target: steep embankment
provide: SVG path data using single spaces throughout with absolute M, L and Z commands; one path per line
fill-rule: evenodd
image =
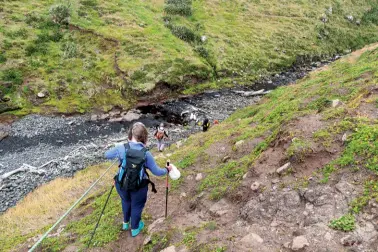
M 175 251 L 273 251 L 281 249 L 285 251 L 346 251 L 351 248 L 357 251 L 374 251 L 378 250 L 377 211 L 377 147 L 378 89 L 377 85 L 378 53 L 377 44 L 368 49 L 359 51 L 313 74 L 296 84 L 274 90 L 258 104 L 238 111 L 221 124 L 213 126 L 209 132 L 192 135 L 183 145 L 168 153 L 159 156 L 158 160 L 162 165 L 168 156 L 182 171 L 182 179 L 172 184 L 169 203 L 169 216 L 168 220 L 158 219 L 164 215 L 164 180 L 158 180 L 159 191 L 157 195 L 150 194 L 144 218 L 148 224 L 148 232 L 132 240 L 128 232 L 119 232 L 121 217 L 118 196 L 114 193 L 104 216 L 93 245 L 105 247 L 93 251 L 136 251 L 143 247 L 143 251 L 157 251 L 175 245 Z M 106 198 L 105 194 L 93 200 L 89 199 L 76 210 L 70 220 L 43 244 L 44 249 L 73 251 L 81 248 L 88 240 Z M 3 220 L 11 220 L 17 207 L 2 216 Z M 20 206 L 26 207 L 28 203 L 22 202 Z M 17 223 L 18 229 L 24 224 Z
M 41 112 L 85 112 L 93 109 L 108 110 L 115 106 L 131 108 L 139 97 L 149 100 L 165 98 L 173 94 L 199 91 L 205 89 L 251 83 L 262 76 L 268 76 L 303 60 L 320 60 L 325 55 L 332 55 L 355 49 L 377 40 L 377 1 L 370 0 L 354 1 L 272 1 L 268 0 L 252 1 L 184 0 L 130 1 L 73 0 L 62 3 L 50 0 L 36 1 L 1 1 L 0 14 L 0 112 L 22 108 L 20 113 Z

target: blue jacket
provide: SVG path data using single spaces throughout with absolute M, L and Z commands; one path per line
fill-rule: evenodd
M 162 176 L 167 174 L 167 170 L 165 169 L 160 168 L 156 163 L 152 155 L 148 150 L 146 153 L 146 161 L 145 165 L 146 169 L 149 169 L 152 173 L 153 174 L 157 176 Z M 105 157 L 108 159 L 112 159 L 119 158 L 119 162 L 121 165 L 126 154 L 124 145 L 119 145 L 107 151 L 106 150 Z M 145 146 L 142 143 L 138 142 L 133 142 L 129 141 L 130 148 L 140 150 Z M 147 177 L 146 173 L 142 176 L 147 179 Z M 119 173 L 120 177 L 123 174 Z

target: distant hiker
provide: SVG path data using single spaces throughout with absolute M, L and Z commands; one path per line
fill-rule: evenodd
M 213 124 L 216 125 L 220 124 L 219 123 L 219 121 L 218 120 L 214 120 Z
M 208 118 L 205 118 L 202 124 L 203 130 L 203 132 L 206 132 L 210 126 L 210 123 Z
M 166 132 L 164 127 L 164 123 L 161 123 L 157 128 L 154 134 L 154 135 L 158 142 L 157 145 L 158 150 L 161 152 L 163 151 L 164 147 L 164 138 L 168 138 L 168 136 L 167 132 Z
M 120 196 L 122 201 L 123 221 L 122 230 L 128 230 L 131 222 L 131 235 L 134 237 L 138 235 L 144 227 L 144 223 L 141 219 L 143 209 L 147 200 L 148 184 L 152 184 L 152 191 L 156 193 L 155 185 L 149 180 L 149 176 L 146 169 L 149 169 L 155 176 L 164 176 L 171 170 L 171 166 L 166 167 L 166 169 L 160 168 L 156 163 L 151 153 L 146 148 L 148 137 L 148 132 L 144 124 L 137 122 L 130 129 L 128 135 L 129 142 L 127 144 L 117 146 L 109 150 L 105 153 L 105 157 L 108 159 L 118 158 L 120 163 L 119 170 L 115 178 L 115 184 L 117 191 Z

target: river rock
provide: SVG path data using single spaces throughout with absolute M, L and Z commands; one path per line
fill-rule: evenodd
M 39 92 L 38 91 L 37 97 L 40 98 L 45 98 L 46 97 L 46 93 L 43 91 Z
M 356 234 L 360 237 L 361 237 L 364 242 L 371 242 L 375 240 L 373 239 L 376 239 L 378 235 L 377 231 L 375 229 L 374 225 L 370 222 L 363 222 L 358 225 L 356 229 Z
M 5 138 L 9 135 L 9 133 L 5 131 L 0 131 L 0 141 Z
M 341 101 L 338 99 L 336 99 L 332 101 L 332 107 L 335 108 L 336 108 L 342 105 Z
M 324 239 L 328 241 L 331 241 L 333 238 L 332 234 L 329 232 L 328 232 L 324 235 Z
M 186 196 L 188 195 L 184 192 L 183 191 L 180 195 L 180 199 L 188 197 Z
M 148 226 L 148 232 L 150 233 L 154 231 L 155 231 L 156 226 L 164 222 L 165 218 L 161 217 L 163 218 L 160 218 L 156 220 L 151 224 Z
M 291 163 L 289 162 L 287 163 L 276 170 L 277 173 L 280 174 L 281 174 L 287 171 L 290 167 Z
M 351 234 L 351 235 L 344 236 L 344 237 L 340 239 L 340 243 L 345 246 L 352 246 L 356 244 L 360 244 L 361 242 L 361 238 L 360 238 L 355 235 Z
M 109 119 L 109 122 L 122 122 L 123 120 L 123 118 L 121 117 L 116 117 L 118 118 L 113 118 Z
M 202 173 L 198 173 L 196 176 L 195 180 L 198 181 L 202 180 L 203 178 L 203 177 Z
M 240 241 L 243 244 L 249 246 L 247 247 L 252 247 L 256 245 L 260 245 L 264 242 L 262 238 L 258 235 L 254 233 L 251 233 L 243 237 Z
M 228 156 L 225 156 L 222 160 L 223 163 L 225 163 L 232 157 Z
M 102 120 L 104 120 L 109 119 L 110 115 L 108 114 L 102 114 L 99 119 Z
M 335 185 L 335 186 L 337 190 L 338 191 L 342 194 L 346 196 L 351 196 L 354 190 L 354 186 L 353 186 L 349 183 L 345 181 L 340 181 L 340 182 Z
M 137 113 L 132 111 L 130 111 L 125 115 L 123 116 L 123 120 L 127 121 L 131 121 L 138 120 L 140 118 L 140 114 Z
M 176 247 L 175 246 L 171 246 L 169 247 L 168 247 L 160 251 L 161 252 L 176 252 Z
M 98 115 L 93 114 L 92 116 L 91 114 L 90 121 L 97 121 L 98 119 Z
M 221 200 L 212 205 L 209 210 L 211 214 L 217 217 L 219 217 L 225 214 L 229 211 L 230 207 L 228 203 L 227 203 L 225 199 L 221 199 Z
M 110 111 L 109 113 L 110 117 L 115 117 L 121 114 L 121 111 L 117 110 L 113 111 Z
M 293 251 L 297 251 L 302 249 L 306 247 L 307 246 L 309 246 L 309 242 L 307 240 L 305 236 L 298 236 L 294 238 L 292 243 L 291 248 Z
M 274 184 L 276 184 L 280 182 L 281 181 L 277 178 L 273 179 L 272 179 L 271 183 Z
M 256 181 L 250 186 L 252 187 L 250 187 L 252 191 L 256 191 L 255 192 L 259 190 L 260 187 L 260 183 Z
M 241 140 L 235 143 L 235 147 L 238 148 L 242 145 L 243 145 L 244 141 L 245 140 Z

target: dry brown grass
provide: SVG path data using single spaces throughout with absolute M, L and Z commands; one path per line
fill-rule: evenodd
M 89 167 L 84 170 L 80 171 L 72 178 L 59 178 L 39 187 L 29 194 L 14 207 L 10 209 L 0 216 L 0 241 L 5 247 L 12 246 L 11 244 L 5 244 L 2 242 L 18 241 L 23 240 L 20 236 L 28 236 L 34 232 L 54 223 L 87 189 L 105 170 L 111 164 L 106 163 Z M 113 167 L 105 176 L 87 197 L 89 197 L 111 183 L 112 178 L 117 167 Z

